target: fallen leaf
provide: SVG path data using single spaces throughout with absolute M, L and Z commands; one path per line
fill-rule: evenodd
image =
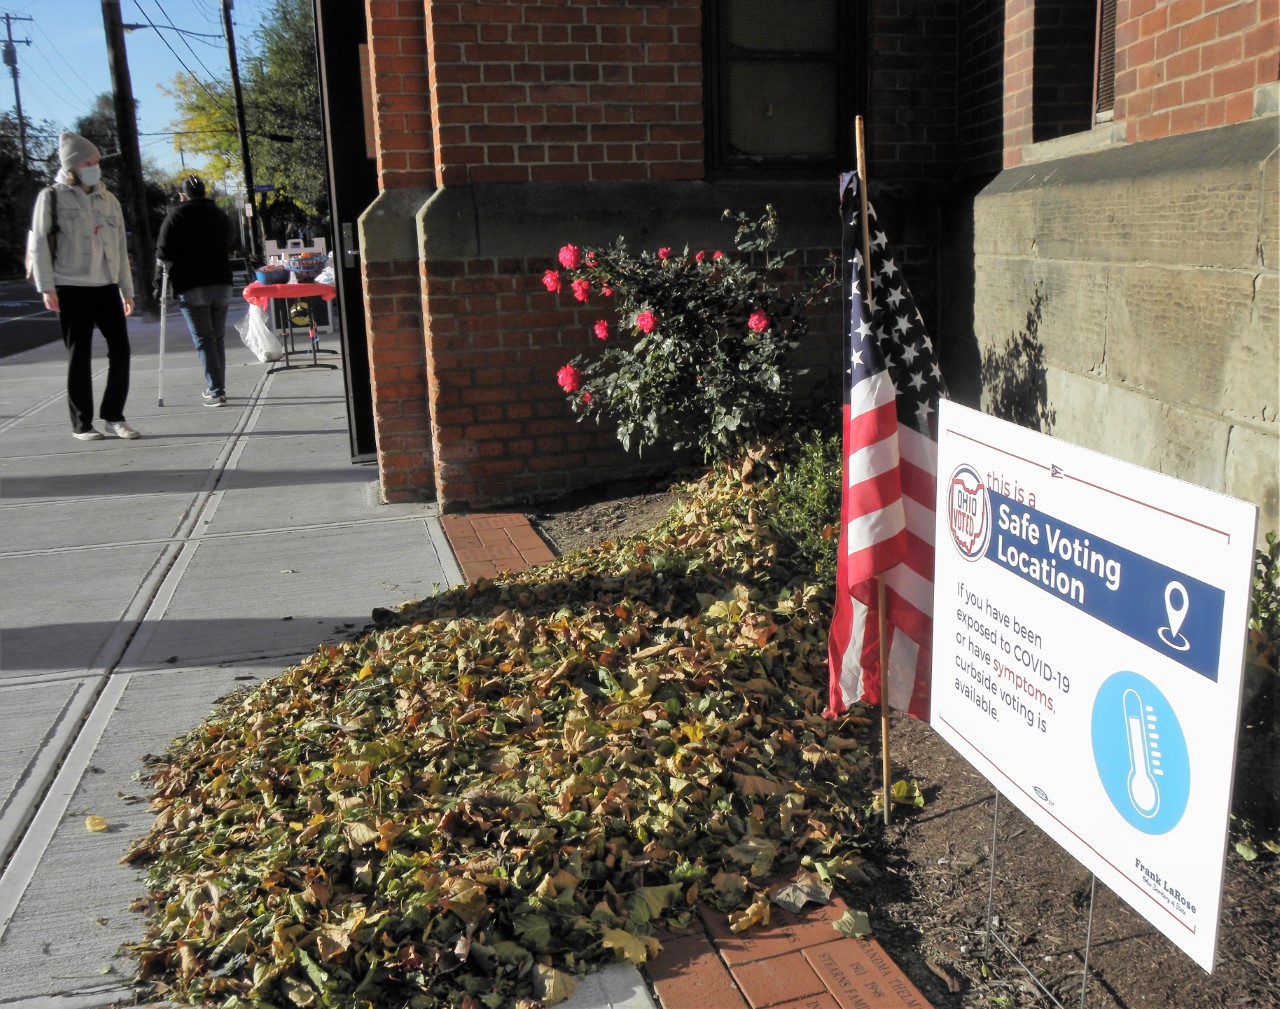
M 867 912 L 851 909 L 844 913 L 841 917 L 832 923 L 832 928 L 845 936 L 857 938 L 873 934 Z

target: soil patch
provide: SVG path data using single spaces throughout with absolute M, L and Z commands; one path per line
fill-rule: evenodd
M 876 879 L 864 892 L 844 895 L 851 905 L 868 910 L 876 937 L 936 1009 L 1050 1006 L 1054 1004 L 1012 957 L 1020 959 L 1063 1006 L 1091 1009 L 1280 1009 L 1280 860 L 1267 853 L 1250 863 L 1228 850 L 1216 969 L 1210 976 L 1101 883 L 1094 888 L 1088 979 L 1082 972 L 1089 929 L 1091 874 L 1003 798 L 995 822 L 996 789 L 925 723 L 896 713 L 890 723 L 893 776 L 917 780 L 928 801 L 922 810 L 898 811 L 883 838 Z M 530 518 L 555 551 L 562 553 L 643 532 L 661 520 L 676 501 L 669 480 L 628 480 L 602 486 L 540 507 Z M 1013 955 L 987 936 L 988 899 L 996 933 Z M 879 754 L 878 727 L 867 748 Z M 991 886 L 993 841 L 995 854 L 995 886 Z
M 669 477 L 641 478 L 616 481 L 590 488 L 538 506 L 539 510 L 529 516 L 536 529 L 559 556 L 610 540 L 614 541 L 649 530 L 659 523 L 678 500 L 673 490 L 674 479 Z

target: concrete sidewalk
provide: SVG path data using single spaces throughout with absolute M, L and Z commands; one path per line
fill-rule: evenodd
M 162 406 L 157 406 L 159 324 L 131 321 L 132 365 L 128 417 L 142 439 L 77 442 L 71 436 L 64 391 L 65 355 L 59 342 L 0 359 L 0 860 L 0 1009 L 98 1009 L 130 998 L 131 962 L 115 955 L 119 945 L 140 939 L 146 921 L 126 908 L 146 892 L 141 870 L 117 864 L 131 843 L 151 826 L 141 759 L 202 722 L 219 696 L 270 677 L 325 642 L 343 640 L 368 624 L 372 610 L 552 556 L 519 513 L 442 517 L 433 504 L 379 505 L 374 467 L 350 464 L 342 374 L 329 367 L 272 371 L 255 360 L 232 332 L 228 341 L 228 408 L 202 406 L 200 366 L 180 317 L 169 317 Z M 785 916 L 743 941 L 712 920 L 671 942 L 650 969 L 663 1009 L 847 1009 L 854 1006 L 926 1007 L 874 944 L 832 940 L 831 909 L 801 920 Z M 641 971 L 620 963 L 584 979 L 560 1009 L 656 1009 Z M 105 352 L 96 341 L 95 390 L 105 383 Z M 107 832 L 86 830 L 88 815 L 105 817 Z M 321 346 L 336 348 L 337 336 L 324 335 Z

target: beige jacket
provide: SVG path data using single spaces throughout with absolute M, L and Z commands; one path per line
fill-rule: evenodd
M 43 293 L 55 290 L 56 286 L 90 286 L 91 219 L 96 219 L 103 241 L 110 281 L 118 285 L 122 297 L 133 299 L 134 288 L 128 253 L 126 225 L 121 207 L 116 197 L 100 183 L 86 194 L 79 186 L 58 182 L 56 203 L 59 226 L 56 262 L 51 253 L 47 234 L 52 226 L 50 192 L 46 189 L 41 191 L 36 199 L 28 239 L 28 251 L 31 256 L 33 280 L 37 290 Z

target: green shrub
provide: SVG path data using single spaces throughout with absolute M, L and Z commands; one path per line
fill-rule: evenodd
M 778 508 L 775 523 L 777 535 L 792 547 L 792 563 L 806 574 L 811 570 L 821 584 L 835 583 L 842 466 L 841 437 L 812 431 L 793 438 L 777 478 Z
M 621 236 L 610 248 L 584 251 L 571 244 L 560 248 L 559 269 L 547 269 L 542 281 L 551 293 L 570 291 L 579 302 L 607 299 L 612 318 L 601 318 L 593 325 L 593 336 L 608 344 L 602 355 L 578 356 L 559 370 L 557 379 L 575 413 L 615 423 L 619 441 L 628 452 L 657 444 L 700 449 L 706 462 L 736 459 L 748 447 L 760 445 L 789 429 L 793 370 L 784 358 L 806 332 L 805 308 L 826 299 L 834 286 L 832 270 L 805 280 L 787 262 L 794 252 L 770 252 L 779 228 L 772 206 L 756 222 L 737 214 L 736 257 L 718 251 L 676 252 L 669 247 L 632 255 Z
M 1260 662 L 1274 673 L 1277 668 L 1277 657 L 1280 653 L 1280 544 L 1275 531 L 1266 534 L 1266 548 L 1256 550 L 1249 619 L 1250 641 Z

